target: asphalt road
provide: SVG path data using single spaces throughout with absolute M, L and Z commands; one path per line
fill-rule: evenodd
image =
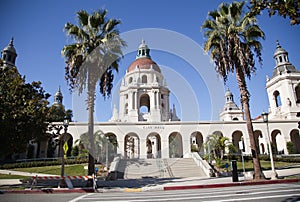
M 42 202 L 55 201 L 85 202 L 90 201 L 134 201 L 138 202 L 163 201 L 222 201 L 242 201 L 277 202 L 285 201 L 289 202 L 294 201 L 300 201 L 300 184 L 273 184 L 271 185 L 261 185 L 251 186 L 231 187 L 221 188 L 199 189 L 185 190 L 163 191 L 139 192 L 118 192 L 96 193 L 81 194 L 79 193 L 55 194 L 8 194 L 0 195 L 0 201 L 4 201 L 8 202 L 13 201 L 17 202 L 20 201 L 25 202 L 44 201 Z

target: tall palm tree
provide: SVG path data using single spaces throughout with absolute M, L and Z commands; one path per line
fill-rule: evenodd
M 256 56 L 261 66 L 262 64 L 262 60 L 261 53 L 262 47 L 259 40 L 265 38 L 264 33 L 256 23 L 256 17 L 247 13 L 244 14 L 243 9 L 245 2 L 234 2 L 230 4 L 224 3 L 220 4 L 217 10 L 209 12 L 207 20 L 202 24 L 202 28 L 204 31 L 204 35 L 206 39 L 204 48 L 205 52 L 210 52 L 210 55 L 215 64 L 215 69 L 219 75 L 223 78 L 225 84 L 230 73 L 235 73 L 240 92 L 242 105 L 244 110 L 248 134 L 250 139 L 250 144 L 253 158 L 254 170 L 254 179 L 260 179 L 264 177 L 262 173 L 257 150 L 253 134 L 253 127 L 251 119 L 249 103 L 249 93 L 246 82 L 246 77 L 250 79 L 252 73 L 256 72 L 254 53 Z
M 73 39 L 73 43 L 63 46 L 62 53 L 66 60 L 65 75 L 71 90 L 78 89 L 78 93 L 80 94 L 87 88 L 88 99 L 87 97 L 88 115 L 89 153 L 88 174 L 91 175 L 94 173 L 95 163 L 94 153 L 95 149 L 93 133 L 94 135 L 94 108 L 97 82 L 100 86 L 100 93 L 105 97 L 110 96 L 113 85 L 112 83 L 114 78 L 113 71 L 114 70 L 118 71 L 119 62 L 121 57 L 123 56 L 122 49 L 126 44 L 120 37 L 117 27 L 121 22 L 120 20 L 107 18 L 107 10 L 101 10 L 88 14 L 86 11 L 82 10 L 77 12 L 78 22 L 78 26 L 71 23 L 66 23 L 64 28 L 68 36 Z

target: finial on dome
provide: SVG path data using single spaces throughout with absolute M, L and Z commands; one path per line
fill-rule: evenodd
M 142 44 L 145 44 L 145 41 L 143 37 L 142 40 Z
M 10 45 L 14 46 L 13 45 L 14 37 L 12 37 L 10 41 Z
M 281 48 L 281 46 L 278 39 L 276 41 L 276 48 Z

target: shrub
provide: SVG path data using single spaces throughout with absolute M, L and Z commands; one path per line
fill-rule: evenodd
M 293 142 L 288 142 L 286 143 L 287 149 L 289 154 L 294 154 L 295 152 L 294 151 L 294 147 Z

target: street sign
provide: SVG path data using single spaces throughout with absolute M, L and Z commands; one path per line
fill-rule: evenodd
M 66 154 L 68 150 L 68 145 L 66 141 L 65 144 L 63 146 L 64 153 L 66 156 Z

